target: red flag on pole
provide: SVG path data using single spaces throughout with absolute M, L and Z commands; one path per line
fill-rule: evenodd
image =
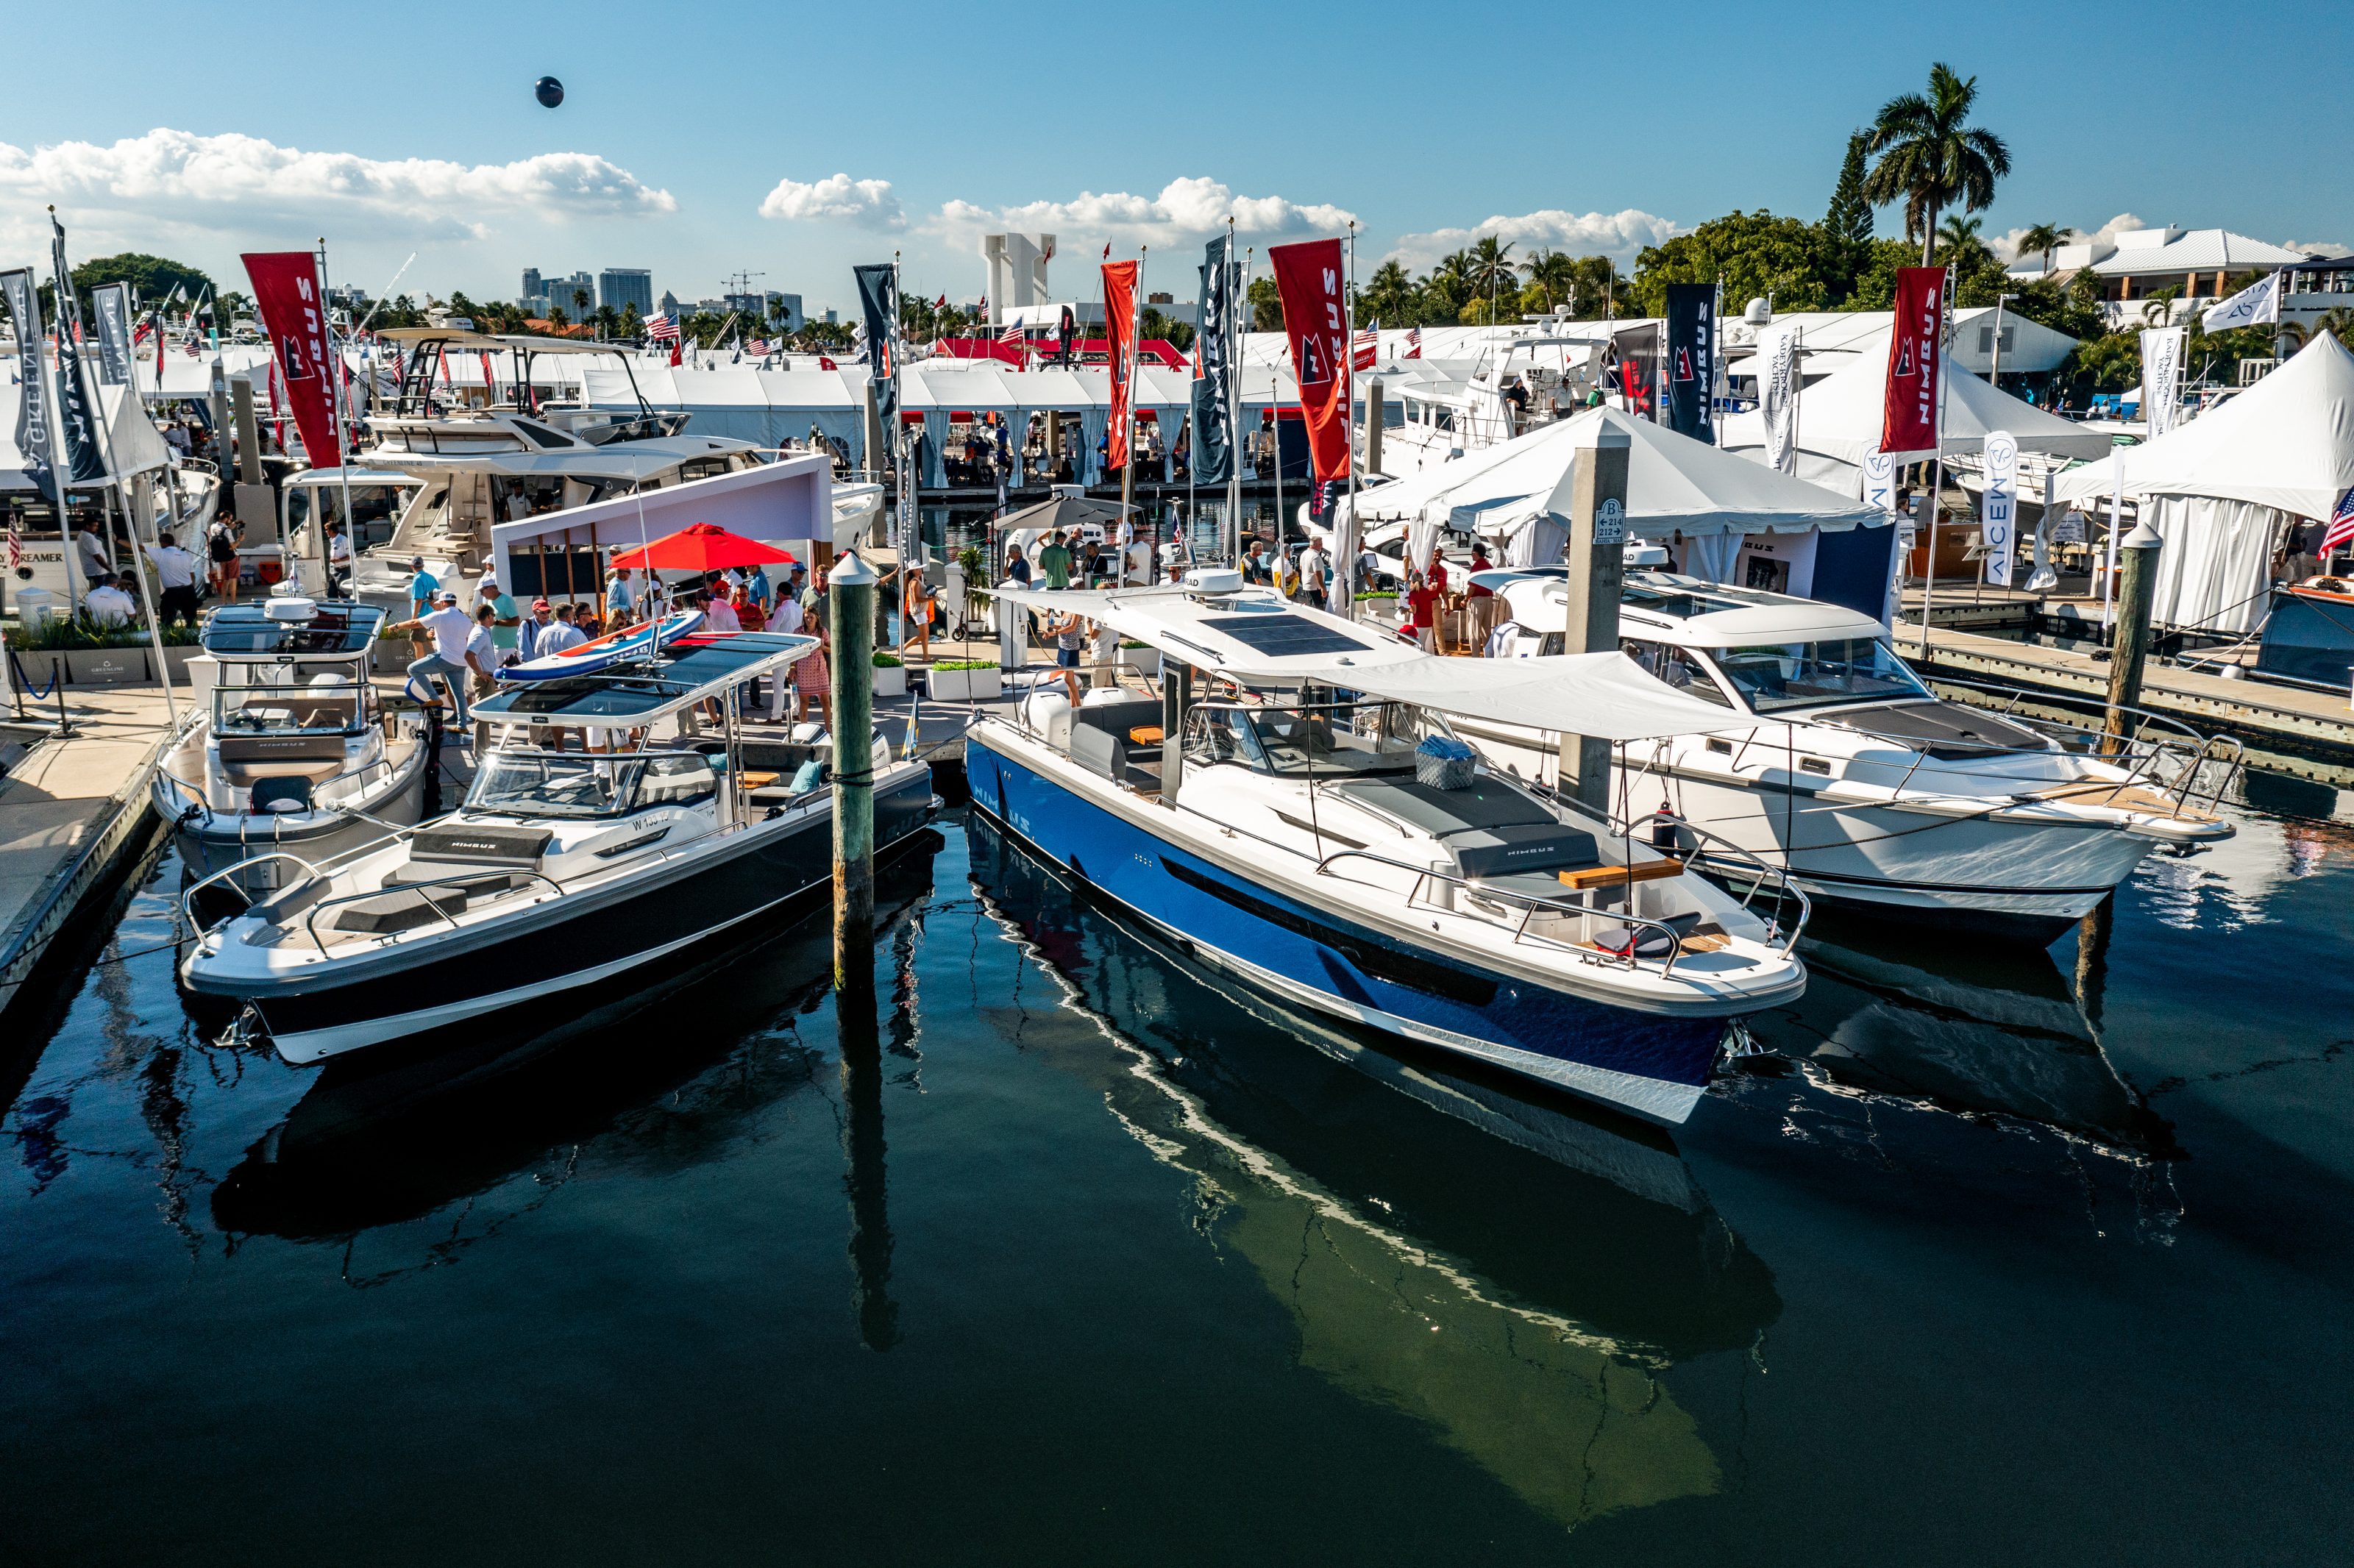
M 1129 460 L 1133 362 L 1135 352 L 1133 314 L 1140 263 L 1132 260 L 1102 265 L 1108 357 L 1110 362 L 1112 402 L 1108 444 L 1108 461 L 1114 469 L 1124 469 Z
M 1351 376 L 1343 289 L 1343 252 L 1338 238 L 1271 248 L 1269 253 L 1298 378 L 1299 402 L 1308 431 L 1314 476 L 1318 481 L 1346 480 L 1350 467 Z
M 1878 450 L 1885 453 L 1935 451 L 1939 442 L 1939 375 L 1942 358 L 1946 268 L 1899 268 L 1894 298 L 1893 323 L 1885 386 L 1883 431 Z
M 339 467 L 342 461 L 323 295 L 318 284 L 315 260 L 310 252 L 249 253 L 241 257 L 254 288 L 257 309 L 270 341 L 286 401 L 313 467 Z

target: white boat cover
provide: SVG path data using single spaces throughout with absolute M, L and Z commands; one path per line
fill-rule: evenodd
M 1797 445 L 1801 455 L 1801 471 L 1830 482 L 1835 472 L 1850 491 L 1866 454 L 1878 449 L 1883 429 L 1887 337 L 1884 332 L 1872 345 L 1859 345 L 1856 363 L 1804 387 L 1798 402 Z M 2021 450 L 2090 460 L 2105 454 L 2110 445 L 2106 435 L 2046 412 L 1996 387 L 1948 358 L 1941 443 L 1945 453 L 1980 453 L 1988 432 L 2003 429 L 2014 436 Z M 1723 421 L 1721 440 L 1727 450 L 1760 455 L 1766 444 L 1762 413 L 1753 411 L 1731 416 Z M 1893 454 L 1899 462 L 1928 460 L 1937 454 L 1926 449 Z M 1839 466 L 1834 470 L 1805 461 L 1808 454 Z
M 1653 678 L 1618 652 L 1504 660 L 1440 657 L 1357 622 L 1286 602 L 1261 589 L 1209 600 L 1176 587 L 1140 590 L 1051 590 L 1000 586 L 996 597 L 1032 609 L 1082 616 L 1215 674 L 1283 683 L 1313 681 L 1464 716 L 1617 741 L 1755 728 L 1756 721 L 1687 696 Z M 1235 621 L 1300 620 L 1331 634 L 1316 652 L 1284 654 L 1234 635 Z M 1343 651 L 1331 645 L 1336 638 L 1354 645 Z
M 1627 509 L 1630 526 L 1644 537 L 1800 532 L 1818 527 L 1834 531 L 1885 524 L 1886 514 L 1822 486 L 1785 474 L 1617 409 L 1588 409 L 1555 424 L 1357 495 L 1360 515 L 1369 522 L 1474 520 L 1482 532 L 1508 535 L 1529 518 L 1550 514 L 1566 516 L 1578 434 L 1601 422 L 1628 434 L 1630 445 Z

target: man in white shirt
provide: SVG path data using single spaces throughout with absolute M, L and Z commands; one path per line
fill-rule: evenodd
M 437 676 L 447 681 L 453 698 L 457 721 L 461 727 L 469 721 L 466 685 L 468 644 L 474 624 L 460 607 L 455 590 L 437 589 L 432 611 L 396 627 L 392 630 L 419 630 L 431 637 L 434 651 L 407 666 L 407 673 L 413 688 L 421 681 L 420 699 L 430 700 L 431 683 Z
M 1325 603 L 1327 563 L 1326 556 L 1311 540 L 1299 559 L 1299 573 L 1303 599 L 1319 607 Z
M 347 593 L 352 550 L 348 535 L 341 523 L 329 523 L 326 526 L 328 569 L 328 590 L 331 596 L 343 597 Z
M 157 610 L 161 620 L 168 624 L 177 614 L 194 625 L 200 616 L 200 604 L 195 585 L 201 566 L 196 556 L 175 544 L 173 534 L 166 532 L 159 534 L 157 545 L 147 546 L 146 555 L 154 567 L 162 591 Z
M 555 620 L 542 627 L 536 634 L 534 658 L 551 657 L 586 643 L 587 638 L 575 622 L 575 607 L 567 602 L 555 609 Z
M 115 577 L 116 572 L 109 558 L 106 543 L 96 520 L 87 520 L 75 536 L 74 542 L 85 582 L 94 587 Z
M 464 661 L 474 680 L 476 694 L 487 694 L 493 688 L 502 655 L 493 635 L 496 612 L 493 606 L 486 603 L 478 606 L 464 652 Z
M 88 594 L 85 603 L 90 619 L 100 628 L 120 628 L 129 624 L 136 609 L 136 603 L 131 593 L 111 575 L 97 578 L 98 585 Z
M 705 617 L 705 630 L 734 632 L 741 630 L 741 624 L 722 587 L 716 587 L 703 596 L 703 608 Z

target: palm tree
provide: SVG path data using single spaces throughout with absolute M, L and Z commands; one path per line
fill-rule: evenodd
M 1475 284 L 1476 268 L 1469 251 L 1459 250 L 1442 258 L 1433 270 L 1432 277 L 1467 291 Z
M 1414 283 L 1401 264 L 1393 260 L 1383 262 L 1371 276 L 1359 300 L 1359 314 L 1363 319 L 1406 324 L 1414 311 Z
M 1511 243 L 1500 243 L 1493 236 L 1483 236 L 1471 247 L 1470 257 L 1473 281 L 1481 289 L 1497 290 L 1509 288 L 1516 281 L 1518 268 L 1509 259 L 1513 247 Z
M 1937 220 L 1941 210 L 1958 204 L 1965 212 L 1983 209 L 1991 204 L 1995 183 L 2010 172 L 2007 144 L 1991 132 L 1965 124 L 1977 93 L 1976 78 L 1961 79 L 1942 61 L 1932 66 L 1926 96 L 1905 93 L 1882 105 L 1872 128 L 1870 148 L 1880 156 L 1864 181 L 1864 196 L 1876 207 L 1904 203 L 1907 238 L 1923 241 L 1923 266 L 1934 264 Z
M 1549 312 L 1560 302 L 1565 302 L 1573 298 L 1577 280 L 1577 262 L 1567 255 L 1547 249 L 1522 263 L 1520 270 L 1532 285 L 1542 290 Z
M 2031 254 L 2041 255 L 2046 274 L 2052 270 L 2053 252 L 2075 232 L 2071 227 L 2040 224 L 2029 228 L 2020 235 L 2016 253 L 2020 259 Z
M 2141 317 L 2145 325 L 2157 326 L 2166 324 L 2171 312 L 2171 307 L 2181 292 L 2180 286 L 2169 286 L 2155 291 L 2147 297 L 2141 311 Z
M 1985 249 L 1981 236 L 1983 218 L 1954 215 L 1948 217 L 1939 225 L 1937 238 L 1940 244 L 1950 251 Z

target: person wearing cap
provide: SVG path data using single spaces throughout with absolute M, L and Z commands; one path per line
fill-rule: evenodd
M 708 590 L 696 596 L 697 606 L 703 609 L 705 618 L 704 630 L 711 631 L 733 632 L 742 630 L 741 623 L 733 608 L 726 585 L 723 580 L 715 583 Z
M 523 661 L 528 662 L 539 656 L 539 639 L 554 625 L 552 607 L 549 600 L 543 597 L 533 599 L 530 614 L 520 626 L 519 649 Z
M 503 592 L 494 576 L 486 573 L 477 585 L 477 610 L 486 607 L 493 611 L 490 624 L 492 641 L 504 662 L 507 654 L 515 652 L 518 647 L 521 616 L 514 599 Z
M 581 645 L 588 640 L 578 625 L 575 607 L 568 602 L 557 608 L 554 620 L 538 631 L 535 657 L 552 657 Z
M 412 690 L 422 681 L 421 700 L 430 701 L 431 683 L 437 676 L 447 683 L 453 701 L 457 723 L 462 727 L 468 721 L 466 681 L 470 670 L 467 661 L 468 643 L 474 630 L 474 623 L 459 606 L 459 597 L 453 589 L 435 589 L 432 610 L 390 629 L 395 631 L 408 630 L 431 641 L 432 652 L 410 663 L 406 670 Z
M 434 609 L 440 584 L 427 568 L 423 558 L 416 556 L 409 564 L 412 574 L 408 588 L 412 621 L 419 621 Z M 429 637 L 420 635 L 412 641 L 413 651 L 421 657 L 430 646 Z

